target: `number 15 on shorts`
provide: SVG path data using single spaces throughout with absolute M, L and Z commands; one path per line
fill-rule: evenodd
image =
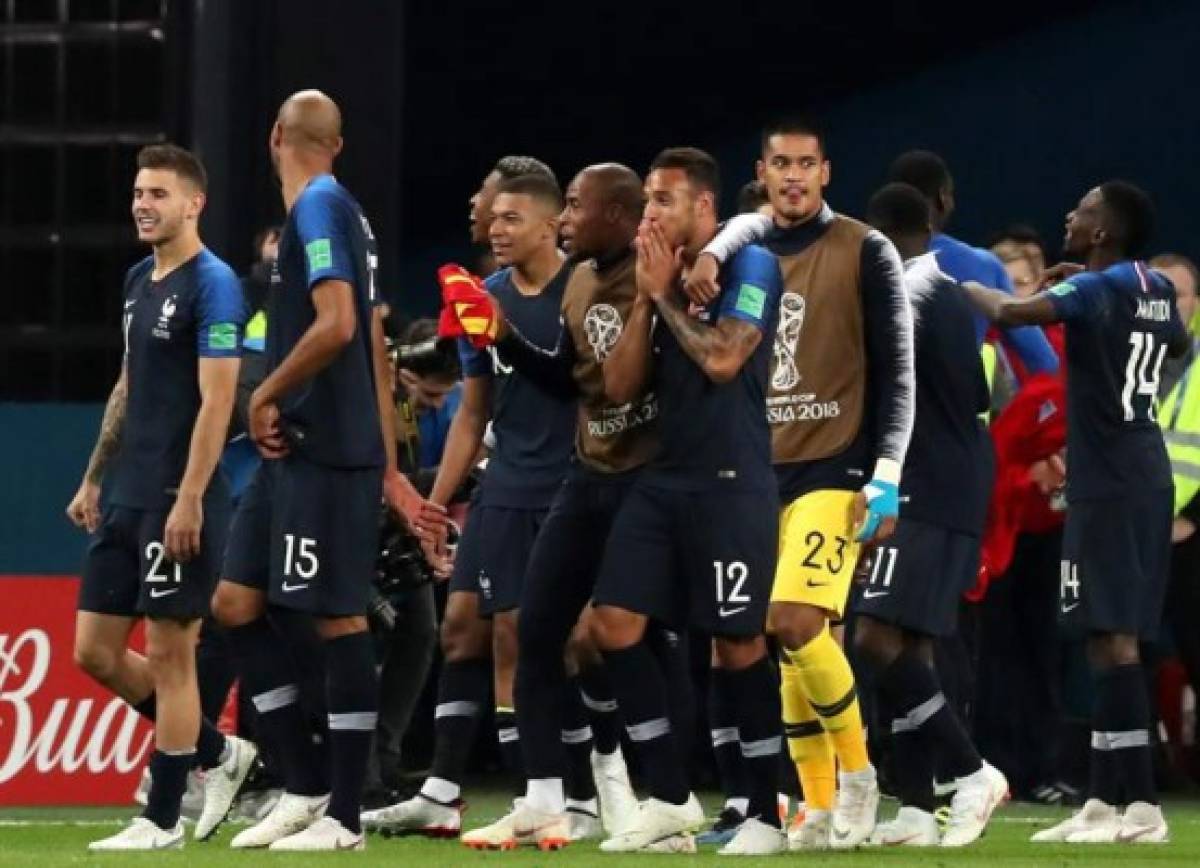
M 284 534 L 285 545 L 283 571 L 283 591 L 296 590 L 310 582 L 319 572 L 320 566 L 317 551 L 317 541 L 312 538 L 298 537 L 293 534 Z M 300 583 L 292 587 L 287 580 L 294 576 L 299 577 Z
M 724 562 L 716 559 L 713 563 L 715 583 L 715 593 L 719 617 L 729 617 L 746 610 L 751 602 L 751 598 L 747 592 L 746 583 L 749 576 L 749 568 L 743 561 Z

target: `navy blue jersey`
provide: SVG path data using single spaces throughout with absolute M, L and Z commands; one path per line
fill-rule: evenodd
M 927 254 L 905 262 L 904 284 L 913 310 L 916 388 L 914 429 L 904 464 L 901 490 L 901 516 L 954 530 L 977 535 L 982 533 L 992 478 L 991 441 L 978 415 L 990 408 L 989 390 L 974 332 L 974 312 L 955 282 L 940 270 L 934 254 Z
M 371 337 L 372 311 L 375 301 L 376 244 L 368 221 L 357 201 L 330 174 L 315 177 L 294 202 L 282 231 L 269 306 L 266 350 L 268 371 L 276 369 L 316 319 L 311 292 L 323 280 L 343 280 L 352 286 L 357 319 L 355 336 L 324 369 L 283 397 L 279 404 L 283 430 L 292 448 L 315 463 L 346 469 L 383 466 L 385 460 L 375 387 Z
M 782 281 L 777 259 L 763 247 L 748 244 L 722 266 L 718 279 L 722 292 L 698 314 L 701 321 L 714 325 L 721 319 L 732 317 L 752 324 L 762 332 L 762 340 L 733 380 L 716 384 L 686 353 L 667 324 L 657 317 L 652 336 L 654 358 L 653 391 L 659 398 L 661 442 L 659 452 L 646 469 L 649 480 L 675 488 L 702 490 L 718 485 L 747 489 L 774 490 L 776 483 L 771 463 L 771 439 L 766 417 L 766 394 Z
M 1120 497 L 1137 492 L 1172 487 L 1171 467 L 1156 418 L 1156 399 L 1160 370 L 1169 345 L 1187 343 L 1176 305 L 1174 287 L 1166 277 L 1138 262 L 1124 261 L 1101 272 L 1083 272 L 1046 291 L 1066 329 L 1068 428 L 1067 444 L 1068 500 Z
M 113 480 L 112 503 L 142 509 L 162 509 L 171 506 L 186 468 L 192 433 L 201 402 L 198 373 L 199 357 L 239 357 L 243 330 L 248 314 L 240 282 L 228 265 L 205 248 L 159 281 L 152 280 L 154 257 L 143 259 L 126 274 L 124 293 L 125 362 L 128 387 L 125 422 Z M 209 485 L 209 492 L 226 491 L 223 476 L 217 471 Z
M 535 508 L 548 506 L 565 475 L 574 447 L 576 408 L 574 398 L 548 393 L 512 366 L 501 349 L 477 350 L 462 338 L 459 343 L 464 376 L 490 378 L 492 401 L 492 430 L 496 443 L 490 455 L 480 500 L 486 505 Z M 553 350 L 561 332 L 561 305 L 571 266 L 565 265 L 536 296 L 523 295 L 513 283 L 510 267 L 491 275 L 485 283 L 489 292 L 498 300 L 505 317 L 524 338 L 543 349 Z

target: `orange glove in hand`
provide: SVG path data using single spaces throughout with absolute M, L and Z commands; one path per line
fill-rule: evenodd
M 482 349 L 494 343 L 499 325 L 495 302 L 485 289 L 480 279 L 456 264 L 447 264 L 438 269 L 438 278 L 441 288 L 443 307 L 439 321 L 438 334 L 442 337 L 466 337 L 475 348 Z

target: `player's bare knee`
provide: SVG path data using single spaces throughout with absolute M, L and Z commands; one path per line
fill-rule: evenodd
M 601 606 L 596 609 L 590 627 L 590 633 L 596 646 L 601 652 L 622 650 L 635 644 L 642 639 L 645 628 L 645 618 L 632 612 L 609 606 Z
M 151 621 L 148 627 L 145 656 L 156 685 L 179 683 L 187 680 L 194 669 L 195 649 L 194 637 L 185 624 L 173 621 Z
M 114 649 L 93 639 L 82 639 L 77 636 L 74 651 L 74 662 L 89 676 L 102 684 L 108 684 L 114 680 L 121 656 L 125 649 Z
M 824 630 L 828 621 L 828 616 L 824 611 L 808 605 L 787 603 L 772 604 L 769 613 L 769 629 L 783 646 L 790 650 L 797 650 L 817 638 Z
M 718 667 L 728 671 L 739 671 L 747 668 L 758 662 L 766 653 L 766 644 L 762 636 L 747 638 L 716 638 L 713 643 L 713 656 Z
M 213 595 L 210 606 L 212 615 L 221 626 L 228 628 L 240 627 L 253 622 L 265 612 L 265 599 L 261 592 L 226 581 L 221 581 Z
M 903 650 L 903 637 L 898 629 L 866 615 L 860 615 L 856 621 L 854 629 L 854 645 L 856 650 L 865 656 L 875 665 L 886 666 L 896 659 Z
M 591 631 L 591 618 L 587 616 L 581 618 L 569 637 L 566 648 L 565 658 L 569 671 L 577 672 L 582 669 L 602 665 L 602 658 Z

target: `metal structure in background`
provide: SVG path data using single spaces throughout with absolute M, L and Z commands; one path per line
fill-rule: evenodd
M 166 47 L 172 40 L 167 0 L 0 0 L 0 280 L 6 302 L 0 307 L 0 400 L 101 401 L 115 379 L 121 351 L 119 283 L 125 270 L 140 254 L 129 219 L 129 191 L 137 149 L 179 131 L 172 91 L 177 78 Z

